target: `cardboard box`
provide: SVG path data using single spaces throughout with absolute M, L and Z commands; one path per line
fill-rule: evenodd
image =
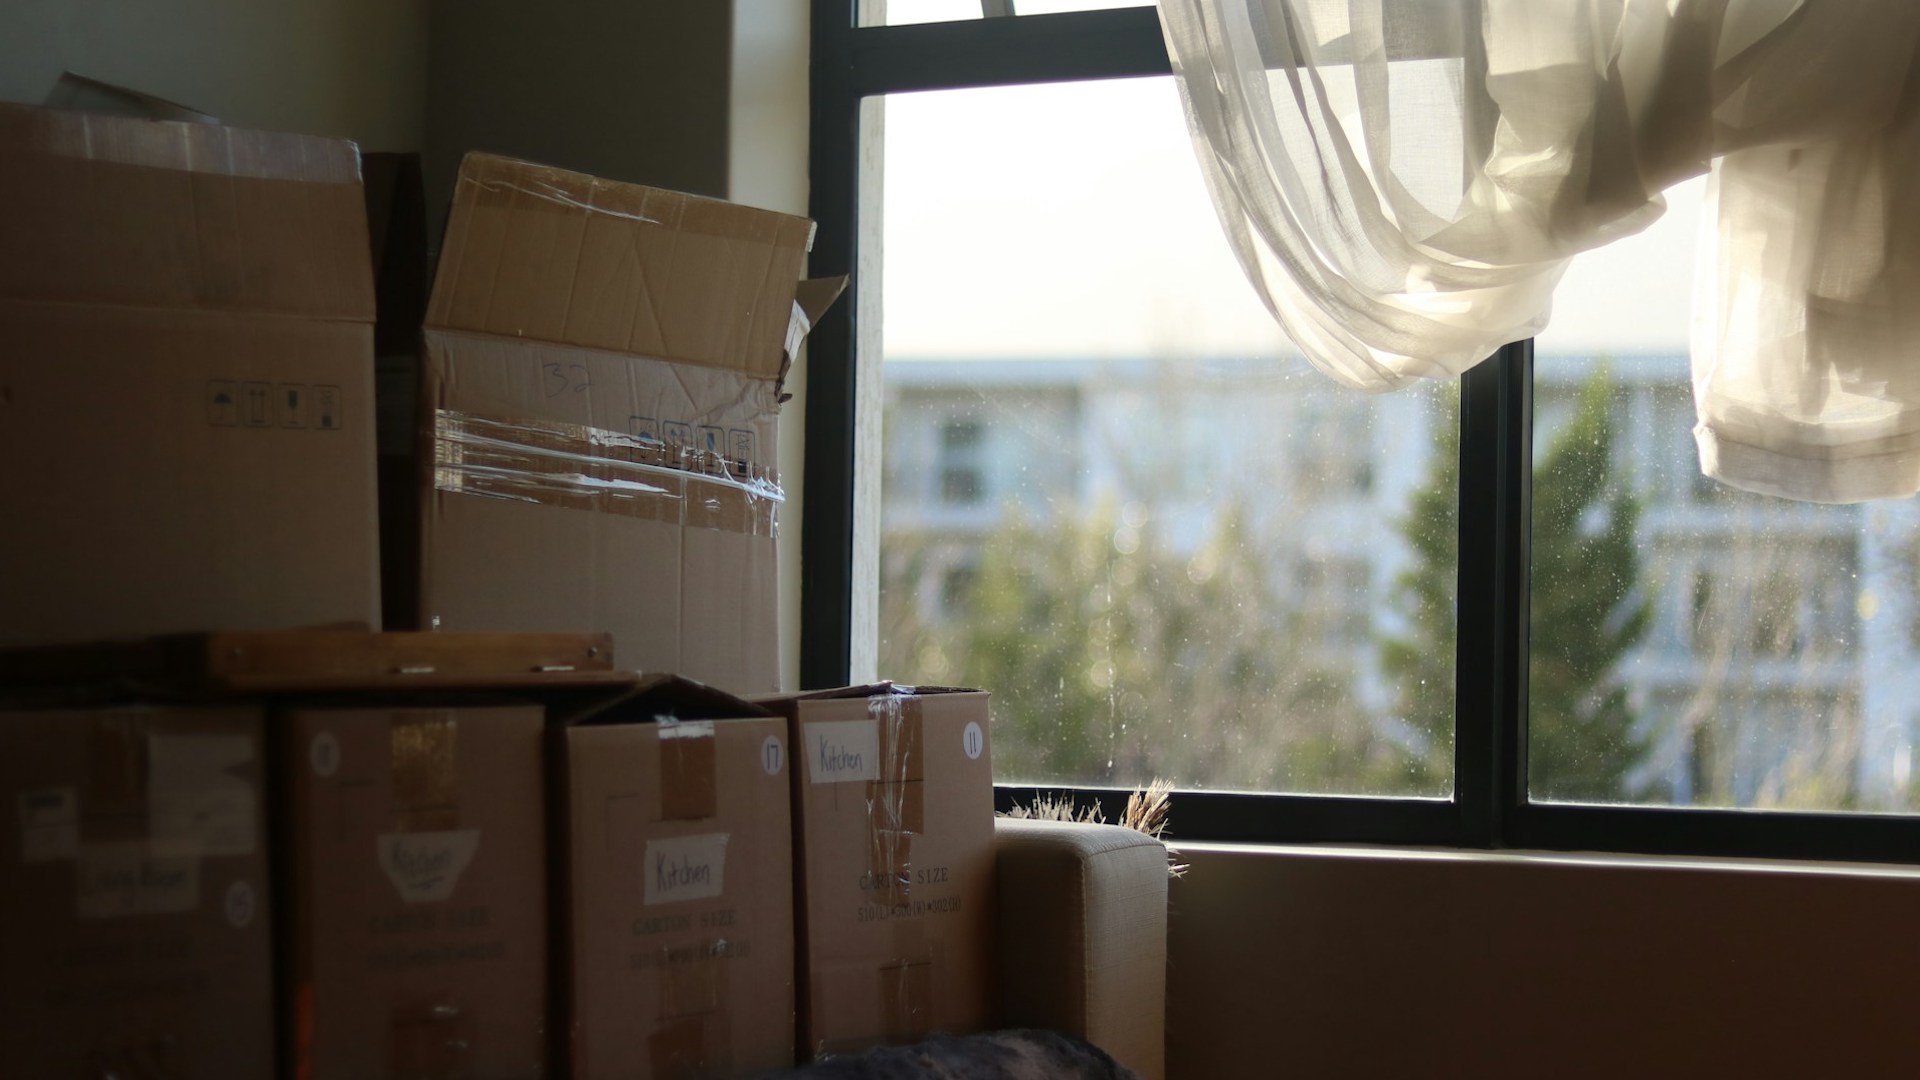
M 273 1071 L 272 948 L 260 711 L 249 707 L 128 706 L 0 712 L 0 788 L 11 825 L 0 859 L 0 1070 L 18 1077 L 264 1078 Z
M 544 1075 L 546 1063 L 546 857 L 542 753 L 543 708 L 528 704 L 362 705 L 322 703 L 284 708 L 276 717 L 278 779 L 284 788 L 285 872 L 282 895 L 287 932 L 282 951 L 283 1005 L 291 1038 L 292 1075 L 305 1080 L 346 1080 L 454 1076 L 475 1080 L 517 1080 Z
M 801 922 L 800 965 L 802 1054 L 817 1057 L 917 1039 L 931 1032 L 966 1032 L 991 1028 L 996 1013 L 992 925 L 995 863 L 988 693 L 976 691 L 881 685 L 755 700 L 788 716 L 796 761 L 792 777 Z
M 445 630 L 611 631 L 621 667 L 676 672 L 734 691 L 778 689 L 775 535 L 780 501 L 775 428 L 782 374 L 801 335 L 838 289 L 796 291 L 813 226 L 805 219 L 473 153 L 462 164 L 424 331 L 424 407 L 433 448 L 424 496 L 421 626 Z
M 371 358 L 372 289 L 357 150 L 347 141 L 0 104 L 0 461 L 0 552 L 0 646 L 93 640 L 182 631 L 379 622 Z
M 556 847 L 568 852 L 559 892 L 567 930 L 561 946 L 567 968 L 561 983 L 573 1078 L 755 1077 L 793 1065 L 795 992 L 790 799 L 785 719 L 687 680 L 666 678 L 556 730 L 565 795 Z

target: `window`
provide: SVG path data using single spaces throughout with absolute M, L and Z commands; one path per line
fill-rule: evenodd
M 1153 11 L 1134 7 L 1033 15 L 1028 4 L 815 4 L 815 272 L 856 271 L 855 296 L 821 323 L 810 345 L 803 679 L 811 687 L 869 673 L 995 688 L 998 775 L 1005 785 L 1073 787 L 1109 799 L 1157 774 L 1177 781 L 1176 826 L 1188 839 L 1350 841 L 1900 859 L 1920 850 L 1920 822 L 1906 818 L 1915 720 L 1902 710 L 1920 614 L 1913 583 L 1920 510 L 1808 506 L 1730 492 L 1696 475 L 1684 315 L 1697 184 L 1648 235 L 1578 261 L 1560 291 L 1552 334 L 1505 348 L 1458 382 L 1369 400 L 1332 386 L 1278 340 L 1226 252 L 1199 184 Z
M 970 506 L 982 502 L 986 495 L 986 480 L 983 472 L 982 449 L 984 441 L 984 427 L 978 420 L 949 420 L 941 426 L 940 457 L 938 467 L 941 502 Z

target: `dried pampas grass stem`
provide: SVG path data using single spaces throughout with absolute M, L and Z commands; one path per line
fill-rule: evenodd
M 1143 789 L 1136 789 L 1129 797 L 1118 824 L 1166 843 L 1173 787 L 1169 781 L 1155 779 Z M 1024 805 L 1016 802 L 1010 810 L 1001 815 L 1013 819 L 1054 821 L 1088 824 L 1106 824 L 1106 816 L 1097 801 L 1080 808 L 1071 795 L 1050 795 L 1037 792 L 1034 801 Z M 1178 851 L 1168 844 L 1168 875 L 1181 878 L 1189 867 L 1178 860 Z

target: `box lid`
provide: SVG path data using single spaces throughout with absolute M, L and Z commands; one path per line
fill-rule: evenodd
M 700 682 L 678 675 L 664 674 L 643 677 L 634 689 L 614 699 L 597 702 L 591 707 L 567 717 L 564 722 L 570 726 L 656 722 L 662 718 L 681 721 L 769 718 L 777 715 L 763 707 Z
M 542 341 L 730 369 L 769 380 L 779 376 L 799 279 L 814 227 L 806 219 L 474 152 L 462 162 L 427 318 L 428 327 Z
M 875 683 L 856 685 L 786 694 L 756 695 L 755 700 L 769 702 L 783 700 L 803 701 L 852 699 L 881 696 L 926 696 L 946 694 L 979 693 L 978 688 L 930 685 L 909 685 L 883 681 Z
M 338 321 L 372 322 L 374 299 L 357 149 L 351 141 L 18 105 L 0 104 L 0 299 L 284 314 Z

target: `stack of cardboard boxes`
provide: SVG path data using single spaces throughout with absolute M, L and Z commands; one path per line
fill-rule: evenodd
M 0 668 L 0 783 L 16 813 L 18 842 L 0 865 L 0 1058 L 25 1075 L 436 1077 L 754 1076 L 820 1054 L 990 1025 L 991 792 L 985 694 L 878 687 L 779 697 L 776 417 L 791 354 L 840 286 L 799 280 L 813 228 L 803 219 L 477 154 L 463 164 L 423 329 L 418 380 L 385 416 L 389 446 L 411 430 L 417 467 L 386 469 L 411 495 L 376 484 L 375 287 L 359 153 L 340 141 L 19 106 L 0 109 L 0 494 L 0 647 L 27 647 L 215 631 L 329 630 L 17 654 Z M 431 631 L 584 634 L 555 657 L 456 634 L 381 635 L 381 514 L 417 513 L 418 530 L 388 528 L 386 612 Z M 381 265 L 421 276 L 404 251 L 419 224 L 373 200 Z M 419 183 L 404 163 L 386 162 L 383 193 Z

